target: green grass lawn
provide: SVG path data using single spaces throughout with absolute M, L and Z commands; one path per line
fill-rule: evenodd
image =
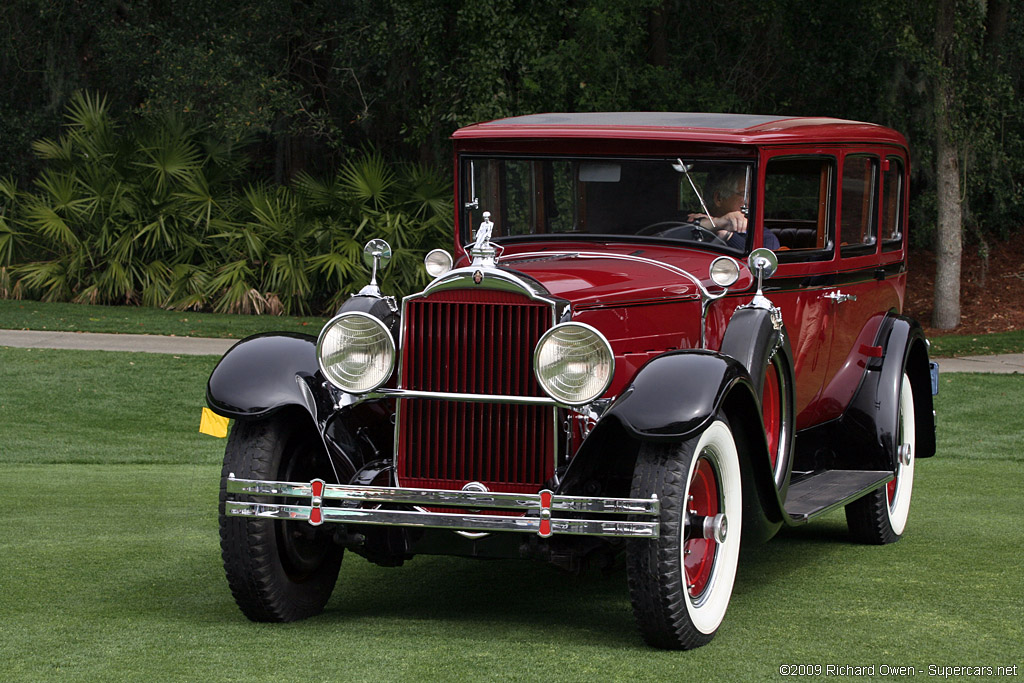
M 95 306 L 79 304 L 0 300 L 0 329 L 11 329 L 150 334 L 228 338 L 242 338 L 259 332 L 280 331 L 302 332 L 316 335 L 327 319 L 315 317 L 258 316 L 167 311 L 153 308 L 121 306 Z M 931 338 L 931 356 L 944 357 L 1024 352 L 1024 330 L 986 335 L 944 335 Z
M 996 333 L 984 335 L 947 335 L 931 337 L 930 356 L 935 357 L 957 357 L 977 355 L 986 355 L 1024 352 L 1024 330 Z
M 779 536 L 764 546 L 745 547 L 730 612 L 712 644 L 692 652 L 659 652 L 643 646 L 633 623 L 621 564 L 606 574 L 593 571 L 577 578 L 543 564 L 420 556 L 400 568 L 379 568 L 352 554 L 346 556 L 338 586 L 324 615 L 297 624 L 265 625 L 247 622 L 232 602 L 220 563 L 215 510 L 222 441 L 196 434 L 205 378 L 216 359 L 138 354 L 0 348 L 0 616 L 0 681 L 85 680 L 542 680 L 777 680 L 780 664 L 894 666 L 956 666 L 1021 665 L 1024 638 L 1024 544 L 1024 421 L 1007 418 L 1007 407 L 1024 403 L 1024 382 L 1014 376 L 944 375 L 936 407 L 939 414 L 939 455 L 918 462 L 911 516 L 905 538 L 892 546 L 872 547 L 849 544 L 841 511 Z

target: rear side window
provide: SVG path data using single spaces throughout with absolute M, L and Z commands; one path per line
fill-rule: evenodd
M 883 168 L 882 177 L 882 215 L 881 234 L 883 251 L 897 251 L 902 247 L 903 237 L 903 216 L 904 184 L 905 180 L 903 160 L 898 157 L 887 157 L 887 168 Z
M 830 233 L 834 215 L 835 159 L 830 156 L 807 157 L 774 157 L 767 162 L 763 211 L 765 228 L 775 234 L 781 245 L 777 252 L 780 262 L 823 260 L 831 259 L 835 237 Z
M 847 155 L 844 161 L 841 186 L 840 227 L 841 256 L 849 256 L 874 253 L 876 241 L 877 209 L 876 205 L 878 161 L 876 157 L 867 155 Z

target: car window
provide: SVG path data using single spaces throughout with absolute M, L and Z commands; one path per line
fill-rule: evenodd
M 756 210 L 753 182 L 753 164 L 746 161 L 698 158 L 624 158 L 518 157 L 490 158 L 466 156 L 462 166 L 463 215 L 466 226 L 475 231 L 487 211 L 493 223 L 493 239 L 562 234 L 602 237 L 609 235 L 678 241 L 737 253 L 749 248 L 748 234 L 736 232 L 726 236 L 691 223 L 690 217 L 709 213 L 716 218 L 736 211 L 749 215 Z
M 877 211 L 876 197 L 877 193 L 877 178 L 878 158 L 871 155 L 846 155 L 844 160 L 841 184 L 840 229 L 841 255 L 845 257 L 875 252 Z
M 903 229 L 904 167 L 902 158 L 889 156 L 886 161 L 888 167 L 883 169 L 882 176 L 882 215 L 881 234 L 883 251 L 897 251 L 902 247 Z
M 830 156 L 776 157 L 769 160 L 766 167 L 764 206 L 764 227 L 775 234 L 781 245 L 777 251 L 780 261 L 829 260 L 833 249 L 833 237 L 831 233 L 834 211 L 835 158 Z

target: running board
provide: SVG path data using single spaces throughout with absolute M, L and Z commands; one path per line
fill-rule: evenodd
M 784 508 L 791 518 L 790 523 L 799 524 L 844 505 L 882 486 L 893 478 L 893 472 L 887 471 L 838 470 L 824 470 L 802 478 L 789 486 Z

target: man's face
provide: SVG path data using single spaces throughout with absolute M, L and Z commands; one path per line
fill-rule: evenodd
M 743 183 L 739 182 L 732 186 L 731 190 L 727 187 L 722 190 L 716 191 L 715 196 L 715 203 L 721 215 L 732 212 L 738 211 L 743 207 L 744 192 Z

